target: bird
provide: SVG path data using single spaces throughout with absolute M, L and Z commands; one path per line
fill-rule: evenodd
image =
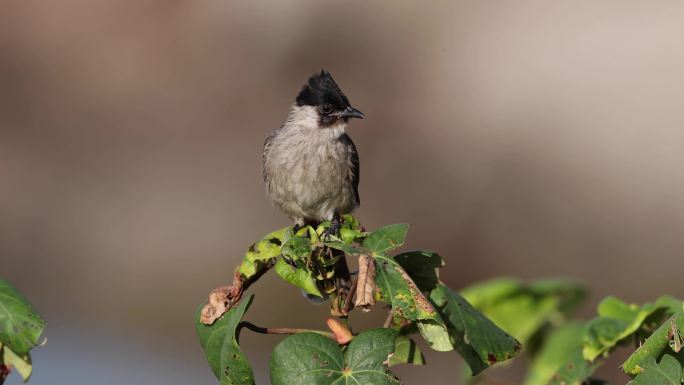
M 359 193 L 360 167 L 358 151 L 346 131 L 349 120 L 353 118 L 365 119 L 365 114 L 352 106 L 329 72 L 324 69 L 310 77 L 298 94 L 290 109 L 285 123 L 267 137 L 263 150 L 263 176 L 271 202 L 295 222 L 295 229 L 330 221 L 329 234 L 339 233 L 341 216 L 352 212 L 360 203 Z

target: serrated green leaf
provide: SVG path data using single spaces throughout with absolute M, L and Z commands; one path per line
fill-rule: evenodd
M 4 363 L 7 366 L 14 369 L 19 373 L 25 383 L 30 378 L 32 371 L 32 367 L 30 355 L 27 353 L 21 357 L 14 352 L 7 346 L 3 346 L 0 342 L 0 352 L 2 355 L 2 359 L 0 362 Z
M 312 276 L 312 274 L 304 265 L 295 267 L 289 264 L 283 259 L 279 259 L 276 263 L 274 269 L 277 274 L 286 281 L 300 288 L 309 294 L 323 298 L 323 297 L 318 288 L 315 280 Z
M 40 337 L 45 327 L 45 322 L 22 295 L 12 286 L 6 281 L 0 278 L 0 343 L 7 346 L 18 355 L 23 356 L 27 354 L 34 346 L 38 345 Z
M 665 322 L 650 336 L 642 343 L 640 347 L 633 352 L 622 365 L 622 369 L 626 373 L 634 376 L 642 372 L 645 368 L 646 362 L 650 362 L 650 358 L 657 359 L 663 355 L 666 351 L 671 350 L 675 352 L 680 352 L 682 345 L 682 332 L 684 329 L 684 313 L 679 311 Z
M 254 296 L 250 294 L 248 298 L 243 299 L 239 305 L 232 308 L 212 325 L 205 325 L 199 320 L 203 304 L 198 309 L 195 324 L 196 332 L 203 348 L 211 370 L 219 380 L 221 385 L 255 385 L 252 369 L 238 344 L 238 326 L 242 318 L 252 303 Z
M 559 369 L 563 365 L 570 361 L 574 354 L 581 350 L 582 344 L 582 339 L 583 325 L 572 321 L 554 329 L 547 335 L 539 352 L 535 355 L 531 364 L 528 369 L 524 385 L 545 385 L 549 383 L 554 375 Z
M 291 336 L 278 343 L 271 356 L 270 367 L 271 381 L 272 385 L 300 385 L 363 384 L 384 385 L 399 384 L 398 380 L 387 368 L 390 354 L 394 351 L 397 332 L 393 330 L 381 328 L 365 331 L 356 336 L 348 346 L 345 352 L 332 340 L 319 334 L 311 333 L 303 333 Z
M 410 337 L 404 336 L 400 336 L 396 338 L 394 352 L 389 361 L 389 366 L 392 366 L 401 364 L 424 365 L 425 363 L 425 359 L 422 352 L 415 342 Z
M 473 374 L 477 374 L 488 367 L 497 363 L 505 361 L 514 357 L 519 353 L 521 346 L 519 342 L 470 305 L 466 300 L 457 293 L 440 283 L 430 294 L 430 298 L 439 310 L 441 317 L 445 322 L 450 336 L 452 345 L 467 362 Z
M 282 246 L 289 238 L 293 236 L 291 227 L 287 227 L 268 234 L 259 241 L 251 245 L 243 258 L 239 268 L 239 272 L 243 279 L 249 279 L 262 272 L 274 263 L 276 258 L 281 255 Z
M 439 280 L 438 275 L 438 269 L 444 266 L 444 262 L 442 258 L 439 254 L 429 251 L 417 250 L 398 254 L 394 258 L 401 267 L 406 271 L 416 284 L 421 291 L 428 292 L 432 290 L 436 287 Z
M 598 305 L 598 317 L 588 322 L 585 329 L 583 355 L 585 359 L 591 361 L 615 347 L 621 341 L 629 337 L 640 329 L 645 320 L 650 316 L 659 311 L 664 310 L 673 312 L 681 309 L 681 301 L 677 300 L 672 297 L 662 297 L 652 303 L 647 303 L 642 306 L 626 303 L 614 297 L 607 297 Z
M 683 376 L 682 371 L 682 366 L 676 358 L 668 354 L 664 355 L 659 363 L 652 357 L 648 357 L 643 364 L 644 371 L 627 384 L 629 385 L 681 385 Z
M 362 246 L 367 249 L 376 254 L 380 254 L 402 246 L 405 240 L 409 225 L 407 224 L 394 224 L 392 225 L 384 226 L 370 233 L 363 241 Z

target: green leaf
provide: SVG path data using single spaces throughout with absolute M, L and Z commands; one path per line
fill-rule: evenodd
M 349 244 L 356 242 L 361 242 L 367 235 L 356 218 L 349 214 L 347 214 L 342 216 L 342 222 L 340 230 L 340 237 L 343 242 Z
M 482 310 L 496 305 L 519 293 L 524 290 L 523 285 L 519 280 L 508 278 L 498 278 L 477 283 L 460 291 L 460 294 L 473 306 L 478 309 Z
M 339 237 L 328 235 L 328 239 L 332 238 L 346 244 L 361 243 L 367 234 L 363 229 L 359 222 L 350 214 L 342 215 L 339 231 L 340 232 Z M 325 221 L 316 226 L 315 233 L 320 236 L 331 227 L 331 221 Z
M 331 339 L 315 333 L 302 333 L 288 337 L 278 344 L 272 353 L 270 365 L 271 383 L 275 385 L 298 385 L 365 384 L 382 385 L 399 384 L 398 380 L 387 368 L 390 354 L 394 351 L 397 332 L 391 329 L 380 328 L 363 332 L 356 336 L 348 346 L 345 352 Z
M 652 358 L 657 359 L 670 349 L 676 352 L 680 352 L 682 345 L 682 332 L 684 329 L 684 313 L 679 311 L 665 322 L 634 351 L 622 365 L 622 369 L 626 373 L 634 376 L 644 371 L 646 363 Z
M 665 354 L 659 363 L 652 357 L 648 357 L 644 363 L 644 371 L 627 384 L 630 385 L 681 385 L 682 381 L 682 366 L 675 357 Z
M 242 318 L 251 305 L 254 296 L 250 294 L 248 298 L 243 299 L 239 305 L 231 309 L 212 325 L 206 325 L 199 321 L 202 305 L 198 310 L 196 316 L 196 331 L 211 369 L 222 385 L 251 385 L 255 384 L 252 370 L 244 354 L 239 347 L 237 328 Z
M 559 309 L 562 314 L 567 315 L 581 304 L 586 297 L 587 293 L 583 284 L 574 280 L 562 278 L 549 278 L 547 279 L 539 279 L 528 283 L 527 286 L 529 291 L 538 297 L 543 297 L 552 296 L 558 298 L 559 305 Z
M 589 378 L 597 368 L 601 365 L 601 361 L 590 362 L 584 359 L 580 348 L 573 353 L 568 361 L 556 371 L 548 385 L 579 385 L 601 383 L 600 381 L 594 380 L 590 380 Z
M 405 240 L 409 225 L 407 224 L 395 224 L 386 226 L 374 231 L 367 236 L 362 243 L 363 247 L 376 254 L 380 254 L 402 246 Z
M 27 354 L 34 346 L 38 345 L 38 341 L 45 327 L 45 323 L 38 313 L 36 313 L 26 299 L 12 286 L 6 281 L 0 278 L 0 343 L 7 346 L 18 355 L 23 356 Z
M 451 340 L 452 345 L 466 361 L 470 367 L 473 374 L 477 374 L 488 367 L 515 357 L 521 349 L 520 343 L 496 325 L 490 320 L 474 308 L 462 297 L 457 293 L 440 283 L 434 291 L 430 294 L 430 298 L 438 308 L 447 326 Z
M 278 256 L 280 256 L 282 246 L 292 235 L 292 227 L 287 227 L 273 232 L 267 235 L 259 241 L 251 245 L 249 249 L 245 255 L 239 268 L 239 272 L 243 279 L 249 279 L 265 270 L 273 264 Z
M 559 369 L 563 365 L 570 361 L 574 354 L 580 351 L 582 346 L 582 339 L 583 325 L 573 321 L 552 330 L 546 337 L 543 345 L 540 350 L 535 356 L 531 364 L 528 369 L 524 385 L 547 385 L 553 376 Z
M 438 320 L 437 313 L 432 305 L 421 292 L 409 276 L 395 260 L 389 257 L 382 255 L 375 255 L 376 267 L 375 279 L 378 290 L 378 299 L 392 305 L 393 312 L 398 316 L 412 321 L 433 319 Z
M 275 270 L 278 275 L 286 281 L 302 289 L 307 293 L 313 295 L 323 298 L 323 296 L 320 292 L 314 279 L 311 272 L 304 266 L 299 266 L 295 267 L 289 264 L 283 259 L 279 259 L 275 265 Z
M 418 329 L 430 348 L 434 350 L 442 352 L 454 350 L 454 346 L 452 344 L 452 340 L 446 325 L 439 315 L 437 313 L 432 319 L 416 320 L 415 325 Z
M 425 363 L 425 359 L 422 352 L 415 342 L 410 337 L 404 336 L 400 336 L 396 338 L 394 352 L 389 361 L 389 366 L 392 366 L 401 364 L 424 365 Z
M 653 303 L 647 303 L 642 306 L 626 303 L 614 297 L 607 297 L 598 305 L 598 317 L 588 322 L 585 329 L 583 355 L 585 359 L 592 361 L 613 348 L 621 341 L 638 331 L 647 318 L 657 312 L 663 310 L 673 312 L 681 309 L 682 302 L 671 297 L 662 297 Z
M 332 241 L 328 241 L 326 242 L 321 242 L 322 245 L 338 250 L 339 250 L 351 255 L 356 255 L 361 254 L 365 252 L 365 250 L 361 248 L 354 245 L 348 244 L 342 242 Z
M 548 279 L 525 283 L 513 279 L 503 278 L 480 283 L 465 289 L 460 292 L 475 308 L 481 311 L 496 324 L 527 346 L 532 337 L 549 322 L 561 320 L 577 305 L 584 296 L 585 292 L 581 285 L 575 282 L 562 279 Z
M 21 376 L 24 382 L 28 381 L 32 372 L 32 367 L 30 355 L 27 352 L 24 356 L 20 356 L 13 352 L 8 346 L 4 346 L 0 343 L 0 351 L 2 358 L 0 362 L 4 362 L 5 365 L 16 370 Z
M 293 261 L 304 260 L 308 259 L 311 255 L 312 252 L 311 241 L 309 238 L 295 236 L 288 239 L 282 246 L 282 250 L 281 250 L 283 257 L 288 258 Z
M 438 269 L 444 266 L 444 262 L 442 258 L 439 254 L 429 251 L 417 250 L 419 251 L 411 251 L 399 254 L 394 257 L 395 261 L 406 271 L 416 284 L 421 291 L 428 292 L 434 289 L 438 283 Z

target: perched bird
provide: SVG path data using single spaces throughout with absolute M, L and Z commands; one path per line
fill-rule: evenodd
M 349 213 L 359 205 L 359 158 L 354 143 L 345 131 L 349 118 L 365 119 L 364 114 L 351 105 L 328 71 L 322 70 L 310 77 L 299 93 L 289 112 L 286 122 L 266 139 L 263 152 L 263 175 L 272 203 L 293 219 L 297 227 L 331 220 L 331 234 L 339 230 L 340 215 Z

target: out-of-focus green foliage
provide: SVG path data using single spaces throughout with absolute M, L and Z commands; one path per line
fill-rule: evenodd
M 571 361 L 576 354 L 581 350 L 583 325 L 578 322 L 570 322 L 553 329 L 546 337 L 544 342 L 541 348 L 533 358 L 526 375 L 524 385 L 545 385 L 549 383 L 554 375 L 561 366 Z
M 16 369 L 26 382 L 32 373 L 31 357 L 29 353 L 32 348 L 38 345 L 45 326 L 45 322 L 24 297 L 8 282 L 0 278 L 0 365 Z
M 562 323 L 567 316 L 580 302 L 585 295 L 585 291 L 579 283 L 562 279 L 549 279 L 526 283 L 511 278 L 501 278 L 480 283 L 469 287 L 461 291 L 464 298 L 476 308 L 481 311 L 497 325 L 526 345 L 535 334 L 549 323 Z
M 654 364 L 662 357 L 667 356 L 667 352 L 679 353 L 682 345 L 680 332 L 682 324 L 682 301 L 666 296 L 644 305 L 630 304 L 613 297 L 607 297 L 598 306 L 598 316 L 585 324 L 582 329 L 580 347 L 567 362 L 559 366 L 550 383 L 555 385 L 568 384 L 580 384 L 588 381 L 596 368 L 602 364 L 602 360 L 619 346 L 630 346 L 636 342 L 641 346 L 623 363 L 623 370 L 628 374 L 635 377 L 633 384 L 663 384 L 660 379 L 655 373 L 664 370 L 681 370 L 681 365 L 676 359 L 673 363 L 669 358 L 666 363 Z M 680 378 L 676 384 L 680 384 L 682 379 Z
M 614 297 L 607 297 L 598 306 L 598 317 L 588 322 L 585 328 L 584 341 L 582 353 L 585 359 L 591 361 L 613 348 L 621 341 L 637 332 L 642 326 L 648 317 L 659 311 L 667 311 L 671 314 L 676 311 L 681 309 L 682 302 L 666 295 L 653 303 L 647 303 L 641 306 L 633 304 L 628 304 Z

